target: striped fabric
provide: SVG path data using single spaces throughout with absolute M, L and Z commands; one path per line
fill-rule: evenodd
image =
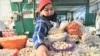
M 37 17 L 35 28 L 33 36 L 33 40 L 35 48 L 37 48 L 39 45 L 44 44 L 44 37 L 46 37 L 48 33 L 48 32 L 52 26 L 52 25 L 49 21 L 45 20 L 42 16 L 38 16 L 40 17 Z

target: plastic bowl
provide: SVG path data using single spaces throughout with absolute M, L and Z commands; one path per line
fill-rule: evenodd
M 57 41 L 53 41 L 55 42 L 52 42 L 50 46 L 51 46 L 51 50 L 59 52 L 60 51 L 73 51 L 75 47 L 75 43 L 74 42 L 66 41 L 62 41 L 70 44 L 72 45 L 72 46 L 68 48 L 64 49 L 58 49 L 54 47 L 53 48 L 53 44 Z
M 17 36 L 15 37 L 11 37 L 5 38 L 1 38 L 0 42 L 1 46 L 5 49 L 18 49 L 19 50 L 25 47 L 26 42 L 28 38 L 25 36 Z

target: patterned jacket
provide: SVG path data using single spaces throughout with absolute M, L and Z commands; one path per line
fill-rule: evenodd
M 53 25 L 50 23 L 51 22 L 45 19 L 41 16 L 38 16 L 36 21 L 35 28 L 33 36 L 33 40 L 35 48 L 39 48 L 37 47 L 42 44 L 45 45 L 44 42 L 44 37 L 46 37 L 48 33 L 48 32 Z

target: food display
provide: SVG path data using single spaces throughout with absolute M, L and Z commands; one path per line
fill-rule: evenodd
M 50 49 L 50 55 L 53 56 L 100 56 L 100 38 L 94 35 L 88 34 L 87 33 L 82 35 L 82 36 L 81 40 L 78 35 L 72 35 L 68 34 L 65 32 L 58 30 L 54 30 L 54 33 L 53 31 L 49 32 L 49 36 L 48 34 L 45 38 L 44 36 L 44 41 Z M 18 36 L 8 37 L 4 38 L 0 38 L 0 46 L 4 48 L 2 49 L 0 49 L 0 56 L 36 56 L 37 52 L 36 54 L 36 49 L 34 48 L 34 44 L 32 38 L 27 38 L 27 36 L 25 35 L 20 35 Z M 76 41 L 81 41 L 77 44 L 76 45 Z
M 0 49 L 0 56 L 17 56 L 18 50 L 14 49 Z
M 72 47 L 72 45 L 68 43 L 66 43 L 62 41 L 58 41 L 53 43 L 53 47 L 57 49 L 64 49 Z
M 48 33 L 50 35 L 54 35 L 59 33 L 63 33 L 63 30 L 61 30 L 58 28 L 52 28 L 54 29 L 50 29 Z
M 56 41 L 52 43 L 51 46 L 52 47 L 54 51 L 72 51 L 74 48 L 74 44 L 70 42 L 60 41 Z
M 54 42 L 52 41 L 64 40 L 65 40 L 67 36 L 66 32 L 62 33 L 61 33 L 50 35 L 47 36 L 49 40 L 49 41 Z
M 48 31 L 48 35 L 46 36 L 50 42 L 61 40 L 65 40 L 67 36 L 67 34 L 68 33 L 64 32 L 65 31 L 58 28 L 53 28 Z
M 63 54 L 62 52 L 63 56 L 77 56 L 79 55 L 75 52 L 69 52 L 71 51 L 67 52 L 63 52 Z
M 51 51 L 53 52 L 50 52 L 51 56 L 79 56 L 76 52 L 66 51 L 55 52 Z
M 68 35 L 70 36 L 66 39 L 73 42 L 76 42 L 80 40 L 78 36 L 76 35 Z
M 54 52 L 56 53 L 51 56 L 62 56 L 62 52 Z
M 19 51 L 18 56 L 36 56 L 36 50 L 33 48 L 32 48 L 26 47 L 28 48 L 24 48 Z
M 100 54 L 91 52 L 87 53 L 83 53 L 79 55 L 81 56 L 100 56 Z

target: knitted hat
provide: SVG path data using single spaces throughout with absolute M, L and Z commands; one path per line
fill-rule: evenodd
M 40 1 L 37 6 L 38 13 L 39 12 L 40 12 L 42 8 L 46 5 L 53 2 L 50 1 L 52 0 L 40 0 Z

